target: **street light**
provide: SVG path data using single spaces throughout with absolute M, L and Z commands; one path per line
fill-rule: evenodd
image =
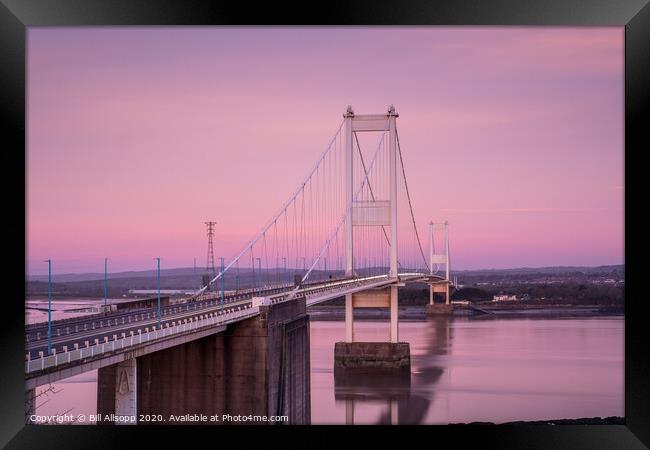
M 225 295 L 225 284 L 224 263 L 224 257 L 220 257 L 221 267 L 221 303 L 223 307 Z
M 161 326 L 161 306 L 160 285 L 160 257 L 157 257 L 152 259 L 158 260 L 157 261 L 157 308 L 158 324 L 158 328 L 162 327 Z
M 284 270 L 284 274 L 285 280 L 287 277 L 287 258 L 285 257 L 281 258 L 283 259 Z M 288 282 L 288 278 L 287 281 L 285 282 Z
M 253 279 L 252 282 L 253 285 L 252 292 L 256 292 L 257 285 L 255 273 L 255 268 L 254 257 L 251 251 L 251 259 L 252 275 Z
M 104 270 L 105 274 L 104 279 L 104 305 L 106 308 L 107 304 L 107 260 L 109 259 L 105 258 Z
M 51 327 L 51 300 L 52 296 L 51 281 L 51 259 L 43 261 L 48 263 L 48 317 L 47 340 L 47 352 L 48 356 L 50 355 L 52 350 Z
M 237 293 L 238 293 L 240 289 L 239 272 L 239 260 L 237 260 L 236 269 L 236 287 Z
M 261 265 L 261 258 L 255 258 L 258 262 L 258 270 L 260 281 L 260 285 L 262 285 Z M 261 286 L 260 289 L 261 291 Z

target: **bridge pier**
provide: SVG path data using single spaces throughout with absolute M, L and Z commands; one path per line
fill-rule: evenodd
M 398 343 L 398 286 L 390 286 L 390 343 Z
M 116 365 L 116 376 L 115 409 L 115 413 L 118 418 L 116 424 L 135 424 L 137 419 L 137 358 L 131 358 Z
M 131 358 L 116 364 L 98 369 L 97 408 L 98 415 L 97 424 L 136 424 L 138 412 L 137 404 L 138 394 L 137 372 L 138 366 L 138 358 Z
M 450 284 L 446 281 L 435 283 L 429 283 L 429 304 L 426 305 L 426 314 L 434 316 L 439 315 L 453 315 L 453 306 L 450 302 Z M 434 303 L 434 293 L 445 293 L 445 303 Z
M 354 320 L 353 315 L 353 294 L 346 294 L 345 299 L 345 313 L 346 337 L 345 342 L 350 343 L 354 341 L 354 328 L 353 324 Z
M 98 388 L 98 414 L 118 413 L 128 406 L 137 409 L 137 415 L 163 416 L 163 424 L 189 424 L 198 422 L 170 421 L 170 416 L 182 417 L 186 415 L 205 414 L 209 424 L 263 424 L 267 422 L 249 421 L 240 418 L 248 415 L 267 416 L 287 415 L 290 424 L 310 424 L 310 389 L 309 322 L 304 298 L 273 305 L 261 305 L 259 315 L 229 325 L 225 331 L 132 359 L 133 379 L 120 375 L 120 363 L 99 369 Z M 134 400 L 130 404 L 117 395 L 124 389 L 125 381 L 132 381 Z M 212 415 L 218 416 L 218 421 L 209 420 Z
M 354 293 L 346 295 L 346 312 L 345 316 L 346 328 L 346 341 L 335 343 L 334 361 L 335 369 L 365 369 L 369 368 L 400 369 L 410 370 L 410 348 L 408 343 L 399 342 L 398 297 L 398 286 L 394 285 L 386 288 L 376 289 Z M 370 307 L 388 307 L 390 311 L 390 329 L 389 342 L 356 342 L 354 338 L 354 320 L 353 313 L 355 308 L 367 308 Z

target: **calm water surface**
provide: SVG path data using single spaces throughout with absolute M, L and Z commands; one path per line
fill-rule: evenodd
M 373 382 L 373 377 L 362 377 L 358 380 L 348 380 L 335 377 L 332 367 L 334 342 L 341 340 L 344 333 L 344 322 L 311 322 L 312 423 L 353 423 L 371 424 L 393 422 L 405 424 L 441 424 L 480 421 L 499 422 L 589 417 L 624 416 L 624 317 L 573 319 L 477 319 L 459 318 L 400 323 L 400 340 L 411 343 L 411 382 L 397 380 Z M 361 341 L 388 340 L 388 322 L 355 322 L 355 339 Z
M 513 318 L 501 319 L 442 318 L 400 323 L 400 340 L 410 343 L 412 364 L 410 377 L 399 379 L 363 376 L 352 378 L 333 373 L 334 343 L 344 339 L 344 321 L 311 321 L 311 418 L 313 424 L 337 424 L 348 423 L 367 424 L 388 423 L 413 424 L 439 424 L 480 421 L 498 422 L 589 417 L 624 416 L 624 317 L 597 317 L 592 318 L 542 319 Z M 94 414 L 96 410 L 96 370 L 54 384 L 57 394 L 50 393 L 37 400 L 37 414 L 54 414 L 69 411 L 73 414 Z M 388 321 L 356 321 L 354 338 L 360 341 L 380 341 L 388 339 Z

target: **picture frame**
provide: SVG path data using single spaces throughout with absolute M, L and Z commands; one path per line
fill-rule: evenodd
M 11 293 L 5 302 L 5 318 L 2 330 L 3 383 L 0 383 L 2 444 L 8 448 L 37 448 L 41 446 L 67 448 L 91 448 L 96 445 L 118 447 L 132 443 L 144 432 L 150 440 L 167 440 L 179 432 L 171 427 L 47 427 L 24 424 L 23 322 L 16 318 L 24 316 L 24 304 L 15 297 L 24 296 L 24 267 L 18 262 L 25 257 L 26 196 L 15 195 L 17 183 L 29 176 L 25 163 L 26 147 L 26 29 L 30 27 L 130 25 L 163 26 L 186 25 L 350 25 L 543 26 L 625 26 L 625 116 L 626 242 L 635 243 L 627 248 L 625 260 L 633 259 L 645 237 L 634 230 L 634 221 L 629 217 L 641 203 L 632 200 L 641 165 L 633 162 L 649 148 L 647 125 L 650 85 L 650 6 L 643 0 L 609 2 L 570 0 L 535 1 L 531 0 L 477 2 L 468 0 L 437 2 L 421 0 L 404 3 L 351 1 L 334 5 L 300 5 L 266 3 L 252 7 L 246 3 L 202 1 L 129 0 L 0 0 L 0 54 L 2 102 L 9 144 L 4 145 L 6 173 L 18 174 L 17 180 L 6 176 L 3 181 L 11 211 L 5 222 L 5 236 L 20 236 L 24 239 L 10 238 L 11 250 L 4 260 L 11 262 L 5 270 Z M 328 437 L 333 429 L 369 442 L 381 442 L 388 438 L 403 443 L 427 442 L 437 446 L 439 440 L 447 440 L 454 445 L 473 443 L 498 448 L 642 448 L 650 445 L 650 363 L 648 357 L 648 327 L 641 322 L 647 318 L 639 291 L 630 297 L 630 290 L 640 285 L 642 262 L 626 267 L 625 346 L 625 425 L 402 426 L 393 428 L 384 426 L 355 428 L 314 426 L 304 427 L 273 427 L 183 428 L 182 437 L 198 432 L 209 438 L 247 439 L 254 433 L 263 440 L 289 440 L 299 443 Z M 330 444 L 335 445 L 338 438 L 331 437 Z M 188 443 L 199 443 L 194 437 Z

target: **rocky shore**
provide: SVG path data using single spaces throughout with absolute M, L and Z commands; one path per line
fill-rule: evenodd
M 566 425 L 625 425 L 625 418 L 614 416 L 603 418 L 599 417 L 571 419 L 561 419 L 537 421 L 518 421 L 502 423 L 497 424 L 490 422 L 453 423 L 449 425 L 497 425 L 501 426 L 506 425 Z

